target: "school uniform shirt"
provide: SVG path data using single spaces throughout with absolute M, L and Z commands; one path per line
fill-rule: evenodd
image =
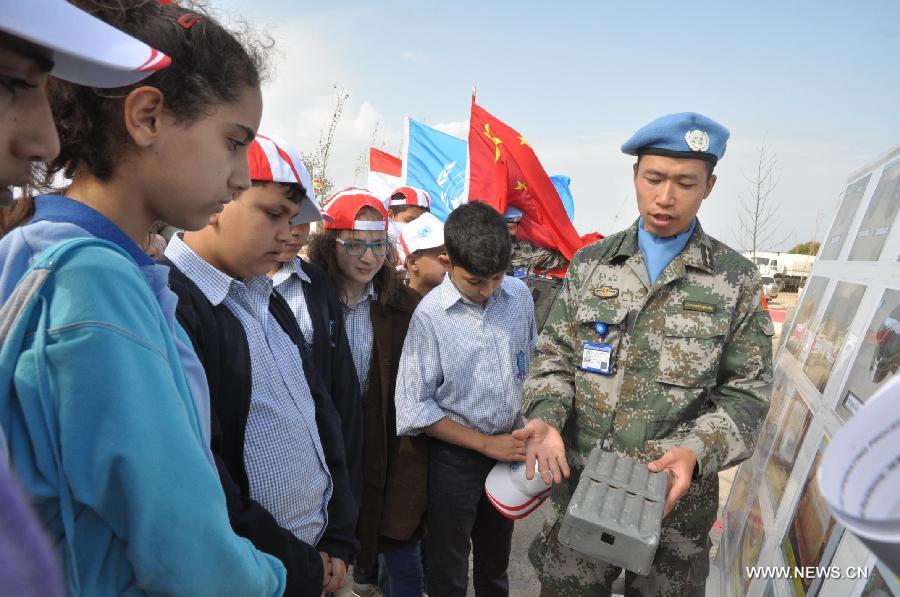
M 282 526 L 306 543 L 316 544 L 322 536 L 327 520 L 332 484 L 316 425 L 314 404 L 309 386 L 301 368 L 282 366 L 285 359 L 292 359 L 299 365 L 297 349 L 286 333 L 269 313 L 269 301 L 273 292 L 271 279 L 262 275 L 243 280 L 234 279 L 212 266 L 175 235 L 171 240 L 164 255 L 197 285 L 212 305 L 224 304 L 242 324 L 250 348 L 251 370 L 251 397 L 244 442 L 244 463 L 249 481 L 250 497 L 264 506 Z
M 397 430 L 398 435 L 415 435 L 444 417 L 488 435 L 508 433 L 520 425 L 522 389 L 537 337 L 534 319 L 534 304 L 526 284 L 508 275 L 483 308 L 464 299 L 447 274 L 442 283 L 422 299 L 415 311 L 405 341 L 398 374 L 396 393 Z
M 272 279 L 277 292 L 282 296 L 293 314 L 318 373 L 339 415 L 351 490 L 357 505 L 362 501 L 362 400 L 354 362 L 345 327 L 342 303 L 337 290 L 321 268 L 297 257 L 290 262 L 283 265 Z
M 311 279 L 304 270 L 301 258 L 296 258 L 289 262 L 283 263 L 279 269 L 272 278 L 274 288 L 281 294 L 290 307 L 296 319 L 304 338 L 307 348 L 311 350 L 314 340 L 314 333 L 313 324 L 307 304 L 302 283 L 311 284 Z
M 371 280 L 362 294 L 361 298 L 354 308 L 344 305 L 344 315 L 345 325 L 354 361 L 361 392 L 365 393 L 371 359 L 373 343 L 373 331 L 370 313 L 371 304 L 377 299 L 377 293 Z

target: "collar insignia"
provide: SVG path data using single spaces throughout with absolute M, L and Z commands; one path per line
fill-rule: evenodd
M 701 255 L 704 266 L 712 270 L 712 258 L 711 249 L 706 245 L 701 245 Z

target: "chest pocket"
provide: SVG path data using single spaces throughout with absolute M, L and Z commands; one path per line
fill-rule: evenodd
M 583 342 L 603 343 L 611 345 L 613 349 L 613 365 L 614 369 L 622 342 L 627 316 L 630 310 L 628 305 L 614 299 L 593 299 L 582 302 L 575 314 L 579 325 L 578 335 L 579 351 Z M 599 335 L 594 326 L 598 323 L 606 324 L 607 330 L 604 336 Z M 580 356 L 577 365 L 581 363 Z
M 725 337 L 729 330 L 729 317 L 720 313 L 707 313 L 686 311 L 667 315 L 665 323 L 660 355 L 657 381 L 668 384 L 687 387 L 709 387 L 715 384 Z

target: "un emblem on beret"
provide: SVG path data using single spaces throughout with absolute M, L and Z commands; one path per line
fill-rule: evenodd
M 685 139 L 690 149 L 699 152 L 706 152 L 709 148 L 709 136 L 706 132 L 699 130 L 690 130 L 685 135 Z

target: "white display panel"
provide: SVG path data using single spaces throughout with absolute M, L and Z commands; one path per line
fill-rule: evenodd
M 826 595 L 830 597 L 869 595 L 900 597 L 900 581 L 878 562 L 860 541 L 834 521 L 819 491 L 814 477 L 826 442 L 889 377 L 900 373 L 900 224 L 900 145 L 849 177 L 811 276 L 785 326 L 775 361 L 772 400 L 768 416 L 761 428 L 756 453 L 738 470 L 723 513 L 723 533 L 717 564 L 721 571 L 721 591 L 711 594 L 761 596 Z M 747 566 L 820 569 L 812 578 L 748 579 Z

